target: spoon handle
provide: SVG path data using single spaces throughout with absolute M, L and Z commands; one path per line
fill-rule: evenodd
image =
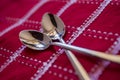
M 89 76 L 85 69 L 84 68 L 81 64 L 76 57 L 71 51 L 67 50 L 65 50 L 66 54 L 68 57 L 76 72 L 80 80 L 90 80 Z M 59 41 L 65 44 L 64 40 L 61 38 L 60 37 Z
M 82 53 L 94 56 L 105 60 L 111 61 L 117 63 L 119 63 L 120 65 L 120 56 L 118 55 L 107 54 L 103 52 L 96 51 L 84 48 L 79 47 L 66 44 L 55 42 L 51 44 L 62 47 L 67 49 L 76 51 Z

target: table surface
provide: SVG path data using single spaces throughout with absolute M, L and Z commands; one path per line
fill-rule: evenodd
M 44 13 L 49 12 L 55 14 L 61 18 L 64 22 L 66 26 L 65 28 L 66 30 L 64 37 L 63 37 L 67 44 L 69 44 L 86 48 L 99 51 L 106 52 L 106 54 L 110 54 L 119 55 L 120 53 L 120 0 L 1 0 L 0 5 L 0 80 L 40 80 L 78 80 L 78 78 L 70 62 L 65 54 L 64 50 L 62 48 L 54 46 L 51 46 L 47 49 L 42 51 L 38 51 L 32 50 L 23 45 L 19 40 L 19 33 L 21 30 L 32 29 L 40 31 L 42 31 L 41 26 L 41 19 Z M 112 63 L 108 61 L 101 60 L 97 58 L 89 56 L 79 53 L 73 51 L 73 52 L 88 73 L 91 79 L 92 80 L 120 80 L 120 65 L 115 63 Z

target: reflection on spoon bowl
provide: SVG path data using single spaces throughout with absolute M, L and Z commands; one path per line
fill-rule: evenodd
M 57 16 L 50 13 L 45 13 L 42 18 L 41 24 L 43 27 L 44 33 L 46 33 L 50 38 L 54 40 L 58 39 L 58 37 L 62 37 L 65 33 L 65 27 L 64 29 L 65 26 L 62 20 L 58 17 Z
M 43 50 L 47 48 L 48 48 L 52 41 L 51 40 L 48 36 L 35 30 L 24 30 L 20 32 L 19 35 L 20 41 L 24 44 L 29 48 L 36 50 Z

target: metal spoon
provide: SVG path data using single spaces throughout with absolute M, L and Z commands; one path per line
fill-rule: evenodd
M 65 26 L 61 19 L 57 17 L 57 16 L 52 14 L 46 13 L 43 17 L 42 21 L 42 25 L 44 30 L 44 34 L 45 33 L 49 36 L 51 37 L 49 38 L 55 39 L 59 39 L 61 42 L 66 43 L 62 40 L 61 36 L 62 37 L 65 32 L 64 27 Z M 79 52 L 83 52 L 82 53 L 91 55 L 105 60 L 111 61 L 116 63 L 120 63 L 120 56 L 118 55 L 107 54 L 103 52 L 96 51 L 83 48 L 81 49 L 78 50 L 80 51 L 76 50 Z
M 45 34 L 47 34 L 52 40 L 56 40 L 57 39 L 61 42 L 65 44 L 65 42 L 62 38 L 62 36 L 63 36 L 65 32 L 65 30 L 64 26 L 65 28 L 64 24 L 60 18 L 55 15 L 54 15 L 50 13 L 47 13 L 43 15 L 41 24 L 43 28 Z M 81 64 L 77 59 L 74 54 L 70 51 L 69 50 L 65 50 L 66 54 L 68 57 L 76 72 L 80 80 L 90 80 L 90 79 L 86 71 Z
M 113 55 L 111 55 L 105 54 L 101 52 L 87 49 L 79 47 L 66 44 L 57 42 L 52 42 L 50 38 L 45 34 L 39 32 L 35 30 L 24 30 L 20 32 L 19 35 L 20 40 L 23 44 L 32 49 L 37 50 L 44 50 L 50 46 L 50 45 L 54 45 L 59 46 L 63 48 L 79 52 L 88 54 L 89 55 L 96 56 L 97 57 L 101 57 L 99 58 L 103 57 L 107 59 L 111 58 L 114 62 L 116 62 L 120 64 L 120 56 L 118 55 L 119 56 Z

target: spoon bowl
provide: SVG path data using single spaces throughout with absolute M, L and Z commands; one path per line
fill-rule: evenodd
M 43 50 L 49 47 L 52 41 L 51 40 L 48 36 L 35 30 L 24 30 L 20 32 L 19 35 L 20 41 L 24 44 L 29 48 L 36 50 Z
M 51 39 L 55 40 L 59 38 L 57 37 L 62 37 L 65 33 L 65 27 L 64 29 L 65 26 L 62 20 L 58 17 L 57 16 L 50 13 L 45 13 L 42 18 L 41 25 L 42 23 L 44 33 L 48 35 Z

